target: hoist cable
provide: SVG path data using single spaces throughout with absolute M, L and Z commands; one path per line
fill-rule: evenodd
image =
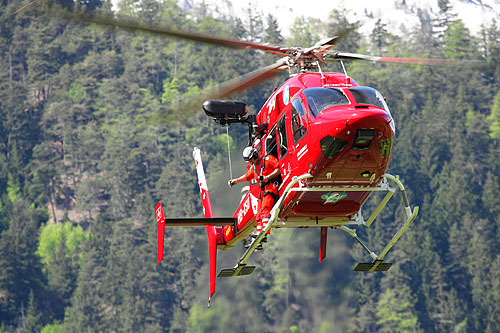
M 229 125 L 227 125 L 226 128 L 227 143 L 228 147 L 228 155 L 229 165 L 230 175 L 230 179 L 233 179 L 232 168 L 231 159 L 230 148 L 229 131 Z

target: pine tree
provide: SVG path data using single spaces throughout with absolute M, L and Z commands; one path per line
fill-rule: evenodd
M 405 299 L 409 296 L 409 290 L 406 288 L 396 290 L 388 289 L 380 295 L 380 298 L 377 304 L 377 315 L 378 319 L 377 324 L 381 326 L 382 330 L 404 332 L 419 331 L 418 322 L 418 318 L 413 313 L 410 302 Z
M 439 11 L 433 27 L 433 32 L 438 38 L 442 38 L 447 31 L 451 23 L 455 21 L 456 17 L 456 13 L 453 13 L 453 8 L 451 4 L 450 5 L 450 0 L 438 0 Z
M 299 46 L 301 47 L 306 46 L 313 45 L 319 41 L 320 37 L 320 30 L 321 24 L 320 20 L 313 18 L 308 18 L 303 16 L 301 17 L 297 17 L 290 28 L 291 37 L 285 42 L 289 45 Z
M 255 42 L 259 42 L 262 40 L 264 32 L 264 24 L 262 20 L 262 15 L 257 8 L 250 4 L 249 3 L 246 10 L 247 16 L 247 23 L 246 21 L 247 30 L 250 41 Z
M 70 300 L 76 286 L 77 271 L 75 265 L 67 255 L 66 240 L 65 234 L 63 233 L 53 260 L 50 264 L 48 274 L 48 281 L 50 288 L 54 291 L 57 298 L 59 307 L 56 315 L 56 319 L 60 320 L 64 319 L 64 310 L 66 306 L 70 305 Z
M 360 23 L 356 21 L 352 22 L 349 19 L 349 13 L 344 9 L 339 10 L 335 9 L 330 12 L 325 28 L 325 32 L 328 37 L 334 37 L 345 33 L 349 31 L 349 34 L 344 37 L 336 46 L 337 49 L 344 51 L 352 52 L 356 52 L 359 48 L 362 37 L 360 33 L 355 30 Z
M 495 97 L 491 110 L 490 117 L 489 115 L 488 119 L 490 123 L 490 137 L 494 139 L 500 139 L 500 91 Z
M 265 32 L 264 41 L 273 45 L 279 45 L 283 42 L 283 38 L 279 29 L 279 26 L 277 20 L 272 14 L 268 14 L 267 18 L 266 19 L 266 25 Z
M 22 320 L 20 326 L 20 332 L 25 333 L 29 333 L 40 332 L 43 326 L 42 321 L 42 316 L 41 312 L 38 308 L 36 300 L 34 296 L 33 291 L 31 291 L 29 297 L 29 301 L 26 314 Z
M 444 53 L 447 58 L 451 59 L 455 59 L 474 58 L 473 54 L 476 47 L 472 39 L 468 30 L 465 26 L 461 20 L 455 20 L 448 25 L 443 37 L 444 45 Z
M 386 40 L 388 32 L 385 28 L 387 26 L 386 25 L 382 23 L 381 19 L 378 19 L 370 36 L 371 42 L 372 44 L 378 52 L 381 52 L 386 45 Z
M 10 228 L 2 233 L 0 239 L 0 279 L 0 289 L 3 295 L 3 299 L 0 305 L 0 317 L 5 325 L 15 325 L 18 313 L 22 306 L 26 307 L 30 302 L 30 292 L 32 292 L 40 308 L 48 304 L 50 300 L 45 298 L 46 292 L 45 288 L 46 282 L 41 268 L 40 259 L 35 253 L 37 245 L 37 234 L 40 221 L 37 218 L 37 214 L 34 210 L 29 208 L 27 203 L 22 199 L 18 199 L 13 205 L 10 214 Z M 50 308 L 46 308 L 46 313 L 50 313 Z

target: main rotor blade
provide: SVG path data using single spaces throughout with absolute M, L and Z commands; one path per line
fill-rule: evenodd
M 357 28 L 357 25 L 348 29 L 341 31 L 339 35 L 330 38 L 326 38 L 319 41 L 313 46 L 308 48 L 304 49 L 303 54 L 309 54 L 315 51 L 316 57 L 322 61 L 322 57 L 327 51 L 331 49 L 339 42 Z
M 238 78 L 223 83 L 216 87 L 213 91 L 213 99 L 218 99 L 226 97 L 231 95 L 239 91 L 244 90 L 262 82 L 270 79 L 279 74 L 279 70 L 287 69 L 287 59 L 280 59 L 280 60 L 271 65 L 267 66 L 246 74 Z
M 280 70 L 287 69 L 287 59 L 283 58 L 271 65 L 264 67 L 234 79 L 222 83 L 201 93 L 196 96 L 190 96 L 186 98 L 181 98 L 168 105 L 156 115 L 150 118 L 150 122 L 158 124 L 164 124 L 173 121 L 180 120 L 200 110 L 203 102 L 210 99 L 222 99 L 235 93 L 246 89 L 270 79 L 279 74 Z
M 337 44 L 342 40 L 344 39 L 355 30 L 358 29 L 358 25 L 355 25 L 351 27 L 340 32 L 339 35 L 336 36 L 332 38 L 328 41 L 324 40 L 320 41 L 318 44 L 324 45 L 328 44 L 329 45 L 333 45 Z
M 487 69 L 494 68 L 495 64 L 491 62 L 476 60 L 463 60 L 443 59 L 421 58 L 411 58 L 389 57 L 381 57 L 359 54 L 343 52 L 338 52 L 327 55 L 327 61 L 338 61 L 361 60 L 376 62 L 382 62 L 395 63 L 410 64 L 434 66 L 457 66 L 481 69 Z
M 70 19 L 78 22 L 95 23 L 103 26 L 118 27 L 126 30 L 135 31 L 141 31 L 158 35 L 179 38 L 220 46 L 236 49 L 256 49 L 283 56 L 287 56 L 286 50 L 276 46 L 261 44 L 221 37 L 214 36 L 186 31 L 172 29 L 165 26 L 158 26 L 144 23 L 127 16 L 100 13 L 96 12 L 75 10 L 68 10 L 54 5 L 48 9 L 49 13 L 53 13 L 59 18 Z M 17 11 L 19 13 L 24 7 Z

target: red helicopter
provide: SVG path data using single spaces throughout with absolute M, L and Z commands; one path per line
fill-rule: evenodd
M 257 148 L 261 155 L 274 155 L 279 161 L 282 181 L 279 191 L 279 198 L 272 210 L 270 222 L 247 247 L 246 251 L 234 267 L 223 269 L 219 272 L 218 277 L 250 275 L 256 267 L 247 264 L 248 259 L 261 242 L 269 229 L 316 227 L 320 229 L 320 263 L 326 257 L 327 233 L 329 228 L 344 230 L 361 244 L 373 261 L 355 266 L 355 271 L 387 271 L 392 265 L 383 261 L 386 254 L 416 218 L 418 213 L 418 207 L 411 208 L 403 185 L 398 177 L 385 173 L 391 157 L 395 133 L 395 124 L 384 98 L 377 90 L 359 85 L 345 73 L 323 73 L 320 66 L 326 61 L 340 61 L 356 59 L 417 64 L 448 64 L 448 60 L 370 57 L 351 53 L 329 52 L 341 37 L 336 37 L 321 42 L 310 48 L 280 48 L 237 41 L 224 40 L 228 43 L 258 49 L 284 57 L 274 64 L 251 74 L 235 82 L 229 83 L 215 94 L 219 98 L 267 79 L 283 68 L 289 70 L 290 78 L 276 89 L 256 115 L 249 115 L 246 103 L 235 101 L 209 100 L 203 103 L 203 110 L 219 124 L 225 126 L 236 123 L 247 124 L 249 129 L 249 144 Z M 155 209 L 158 226 L 158 265 L 163 258 L 164 226 L 206 226 L 209 250 L 210 290 L 209 302 L 215 291 L 217 249 L 227 250 L 248 237 L 255 229 L 255 217 L 260 189 L 256 182 L 251 182 L 232 218 L 214 218 L 213 215 L 199 149 L 195 148 L 194 152 L 205 218 L 166 218 L 160 201 Z M 355 227 L 364 226 L 369 227 L 398 188 L 400 189 L 405 207 L 406 217 L 400 228 L 378 255 L 357 237 Z M 361 208 L 373 191 L 388 192 L 366 221 L 361 214 Z M 204 41 L 211 41 L 213 37 L 203 36 Z
M 206 95 L 214 96 L 202 104 L 204 112 L 222 126 L 238 123 L 247 124 L 249 129 L 249 145 L 257 149 L 262 156 L 271 154 L 278 159 L 282 180 L 277 201 L 272 210 L 269 224 L 253 239 L 248 237 L 255 229 L 259 185 L 252 181 L 231 218 L 214 218 L 199 149 L 195 148 L 194 153 L 205 218 L 166 218 L 160 201 L 155 208 L 158 227 L 158 265 L 163 258 L 164 226 L 206 226 L 208 240 L 210 300 L 215 291 L 217 250 L 228 250 L 241 241 L 250 239 L 247 249 L 234 267 L 222 269 L 217 276 L 223 277 L 250 275 L 256 267 L 246 264 L 249 258 L 263 240 L 269 229 L 316 227 L 320 229 L 320 247 L 319 262 L 323 261 L 326 255 L 328 228 L 343 230 L 353 237 L 364 249 L 371 258 L 371 262 L 358 264 L 353 270 L 365 272 L 386 271 L 393 265 L 384 261 L 385 256 L 416 218 L 419 210 L 419 206 L 411 207 L 403 185 L 398 177 L 386 173 L 391 157 L 395 136 L 395 124 L 384 98 L 376 89 L 360 85 L 347 75 L 343 62 L 352 60 L 427 65 L 483 67 L 486 62 L 462 60 L 376 57 L 352 53 L 333 51 L 334 45 L 352 30 L 348 30 L 336 37 L 324 40 L 309 48 L 284 48 L 184 32 L 161 31 L 170 35 L 238 49 L 256 49 L 282 57 L 276 63 L 221 85 Z M 399 187 L 406 215 L 399 229 L 377 255 L 357 235 L 355 227 L 369 227 Z M 247 105 L 239 101 L 218 100 L 229 95 L 273 77 L 279 70 L 289 70 L 290 78 L 278 87 L 256 115 L 249 115 Z M 362 206 L 374 191 L 387 193 L 366 220 L 361 213 Z M 329 61 L 341 62 L 344 73 L 324 73 L 320 66 Z
M 320 229 L 320 247 L 319 262 L 323 261 L 326 255 L 328 228 L 344 230 L 360 244 L 371 258 L 371 262 L 358 264 L 353 270 L 365 272 L 386 271 L 392 266 L 383 260 L 388 252 L 417 217 L 419 207 L 411 207 L 403 185 L 398 177 L 385 173 L 390 161 L 395 138 L 395 124 L 384 98 L 376 89 L 360 85 L 347 75 L 343 62 L 352 60 L 427 65 L 487 67 L 488 62 L 476 61 L 418 58 L 400 58 L 378 57 L 334 51 L 334 46 L 354 29 L 347 30 L 336 37 L 323 40 L 308 48 L 274 46 L 156 27 L 121 17 L 84 12 L 57 10 L 58 16 L 85 22 L 89 22 L 164 35 L 236 49 L 254 49 L 278 56 L 280 60 L 271 65 L 220 85 L 208 91 L 199 100 L 181 101 L 174 109 L 191 108 L 194 102 L 198 107 L 204 99 L 203 110 L 220 125 L 243 124 L 248 125 L 249 143 L 263 155 L 273 155 L 278 159 L 282 182 L 279 188 L 279 198 L 272 209 L 269 223 L 251 242 L 234 267 L 222 269 L 218 277 L 250 275 L 256 267 L 246 263 L 270 229 L 315 227 Z M 260 188 L 258 184 L 250 182 L 247 190 L 232 217 L 214 218 L 199 149 L 195 148 L 194 153 L 205 218 L 166 218 L 160 201 L 155 208 L 158 230 L 157 264 L 163 260 L 165 226 L 205 226 L 208 238 L 209 266 L 209 302 L 215 291 L 217 250 L 228 250 L 249 236 L 255 229 L 255 217 Z M 406 215 L 399 229 L 377 255 L 357 235 L 355 227 L 369 227 L 399 187 Z M 277 75 L 282 70 L 288 70 L 290 77 L 275 90 L 257 114 L 249 116 L 247 104 L 239 101 L 219 100 Z M 361 213 L 362 206 L 374 191 L 387 193 L 366 220 Z M 340 62 L 344 73 L 324 73 L 321 68 L 325 62 Z
M 282 182 L 279 191 L 279 198 L 272 210 L 270 222 L 252 243 L 234 267 L 221 270 L 218 277 L 250 275 L 256 267 L 245 264 L 270 228 L 301 227 L 320 227 L 320 263 L 325 258 L 328 228 L 343 229 L 360 243 L 374 261 L 355 266 L 355 271 L 387 271 L 392 264 L 383 261 L 386 254 L 415 219 L 418 213 L 418 207 L 411 208 L 402 185 L 398 178 L 385 173 L 391 157 L 395 131 L 394 122 L 382 95 L 373 88 L 360 86 L 345 74 L 313 72 L 308 71 L 291 77 L 274 92 L 256 116 L 247 115 L 247 107 L 243 102 L 210 100 L 203 104 L 204 111 L 219 123 L 225 125 L 232 123 L 248 123 L 251 140 L 262 155 L 272 154 L 279 160 Z M 164 226 L 206 226 L 209 246 L 210 298 L 215 291 L 216 249 L 226 250 L 243 240 L 255 229 L 255 217 L 260 189 L 257 183 L 250 183 L 247 192 L 231 218 L 213 218 L 210 201 L 199 149 L 195 149 L 194 154 L 205 215 L 205 219 L 165 219 L 161 203 L 156 206 L 156 214 L 158 225 L 158 264 L 163 258 Z M 398 186 L 401 190 L 406 210 L 406 219 L 399 230 L 378 255 L 370 249 L 356 236 L 355 226 L 369 226 L 374 220 L 395 192 Z M 368 219 L 363 218 L 360 209 L 373 191 L 386 191 L 386 195 Z M 389 180 L 395 183 L 395 187 L 389 185 Z

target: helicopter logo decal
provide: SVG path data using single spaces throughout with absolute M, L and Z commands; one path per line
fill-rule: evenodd
M 242 223 L 243 220 L 244 222 L 244 217 L 246 216 L 250 209 L 250 207 L 254 216 L 257 212 L 258 206 L 258 200 L 255 196 L 250 193 L 250 194 L 246 199 L 243 205 L 242 209 L 239 210 L 237 216 L 237 220 L 238 224 Z
M 267 121 L 269 124 L 270 122 L 270 115 L 274 110 L 276 106 L 276 98 L 274 97 L 270 99 L 268 103 Z
M 283 102 L 285 106 L 288 105 L 290 97 L 289 94 L 289 87 L 288 85 L 284 88 L 283 93 Z
M 347 193 L 327 193 L 325 195 L 324 193 L 321 197 L 325 202 L 323 203 L 336 203 L 341 200 L 347 197 Z

